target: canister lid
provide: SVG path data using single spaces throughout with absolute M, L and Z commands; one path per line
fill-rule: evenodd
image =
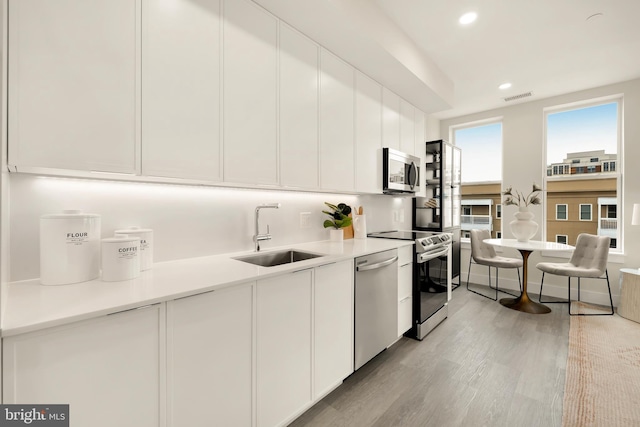
M 125 234 L 134 235 L 140 233 L 149 233 L 154 231 L 150 229 L 141 228 L 137 226 L 131 226 L 131 227 L 124 229 L 116 230 L 115 233 L 118 234 Z
M 141 241 L 139 237 L 131 236 L 121 234 L 117 234 L 113 237 L 105 238 L 101 239 L 101 242 L 106 243 L 121 243 L 133 242 L 137 242 Z
M 41 219 L 72 219 L 77 218 L 75 219 L 92 218 L 100 218 L 100 215 L 91 213 L 84 213 L 80 210 L 68 209 L 70 210 L 65 210 L 61 213 L 55 214 L 46 214 L 41 216 Z

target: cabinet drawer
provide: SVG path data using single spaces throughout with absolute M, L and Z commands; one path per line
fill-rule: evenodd
M 410 329 L 412 325 L 412 311 L 413 299 L 411 296 L 401 300 L 398 304 L 398 336 L 400 336 Z
M 401 266 L 413 262 L 413 258 L 414 246 L 412 245 L 408 245 L 410 246 L 406 246 L 398 248 L 398 265 Z

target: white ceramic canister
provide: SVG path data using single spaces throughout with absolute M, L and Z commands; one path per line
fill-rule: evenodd
M 44 285 L 59 285 L 83 282 L 99 277 L 100 257 L 100 215 L 87 213 L 83 213 L 79 210 L 65 210 L 60 214 L 52 214 L 42 215 L 40 219 L 40 282 Z
M 125 234 L 131 236 L 135 236 L 140 238 L 140 267 L 142 271 L 151 269 L 153 264 L 153 230 L 141 228 L 136 226 L 133 226 L 126 229 L 116 230 L 115 234 Z
M 102 265 L 102 281 L 120 281 L 132 279 L 140 275 L 140 238 L 136 236 L 132 236 L 117 234 L 116 236 L 109 238 L 102 239 L 101 253 Z

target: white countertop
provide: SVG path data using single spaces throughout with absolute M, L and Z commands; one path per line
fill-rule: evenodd
M 249 255 L 255 252 L 244 252 L 194 258 L 153 264 L 153 269 L 145 271 L 136 279 L 118 282 L 104 282 L 98 279 L 76 284 L 53 286 L 42 286 L 38 279 L 5 284 L 2 288 L 2 336 L 4 337 L 60 325 L 179 298 L 302 269 L 353 258 L 364 255 L 414 244 L 413 241 L 368 238 L 364 239 L 349 239 L 342 242 L 323 241 L 291 245 L 284 247 L 263 249 L 262 253 L 286 249 L 294 249 L 325 255 L 317 258 L 271 267 L 262 267 L 232 259 L 238 256 Z

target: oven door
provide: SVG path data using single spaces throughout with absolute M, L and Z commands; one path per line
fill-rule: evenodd
M 435 250 L 417 254 L 416 288 L 414 294 L 416 314 L 416 322 L 421 325 L 445 306 L 448 300 L 449 289 L 448 282 L 447 266 L 448 256 L 450 252 L 450 245 L 446 245 Z M 415 298 L 418 294 L 420 298 Z

